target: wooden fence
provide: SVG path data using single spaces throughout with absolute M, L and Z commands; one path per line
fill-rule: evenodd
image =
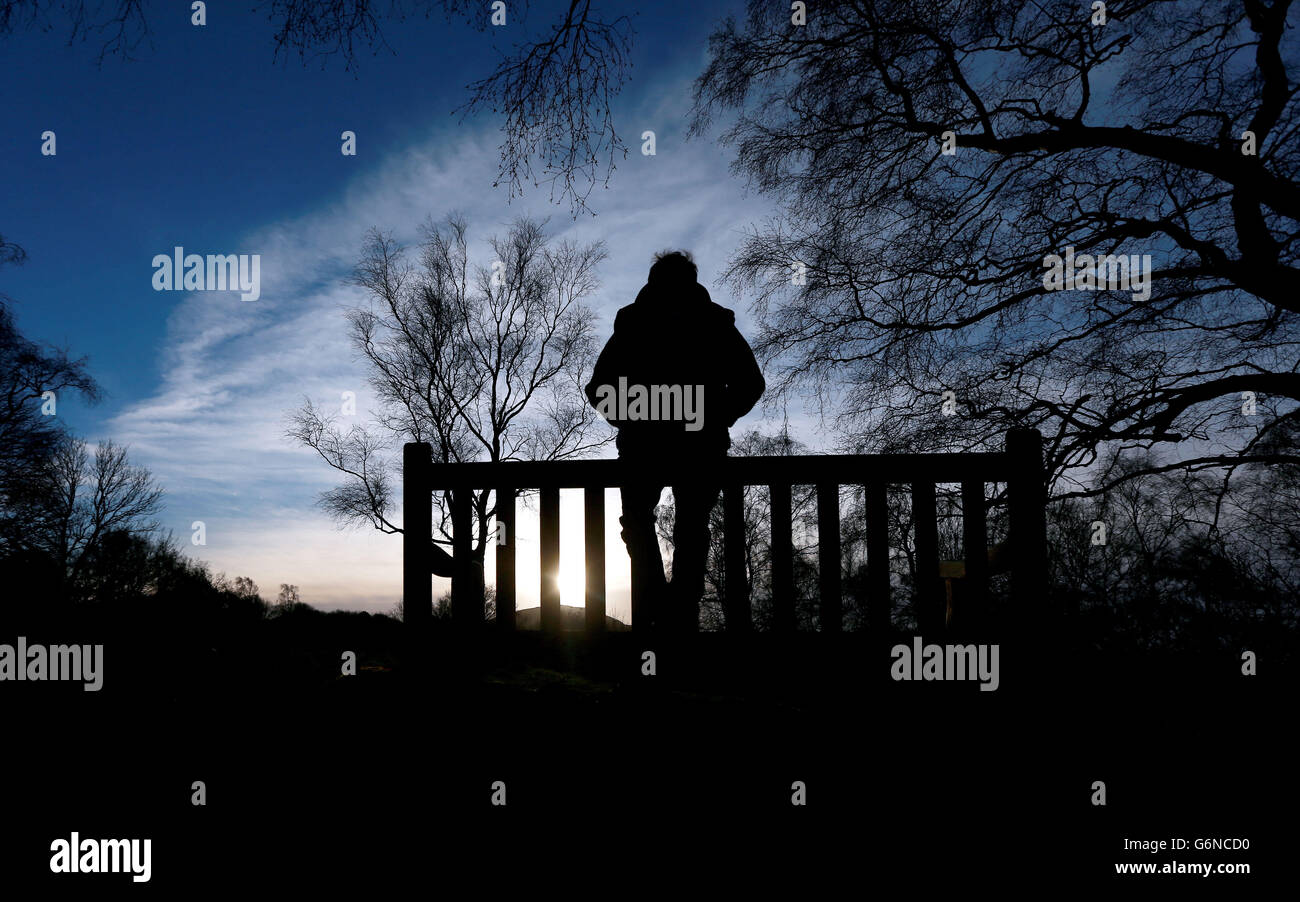
M 840 487 L 861 486 L 865 491 L 867 575 L 867 628 L 889 630 L 891 602 L 887 516 L 887 485 L 910 484 L 915 529 L 914 546 L 919 578 L 917 589 L 922 631 L 941 621 L 945 595 L 940 573 L 936 484 L 961 484 L 964 561 L 962 599 L 966 623 L 978 622 L 988 599 L 989 557 L 985 485 L 1007 484 L 1008 553 L 1012 603 L 1016 612 L 1029 616 L 1044 603 L 1046 586 L 1045 485 L 1041 435 L 1035 430 L 1012 430 L 1002 452 L 935 454 L 834 455 L 727 458 L 720 467 L 705 469 L 689 463 L 668 462 L 651 473 L 617 460 L 433 464 L 428 443 L 406 443 L 403 461 L 404 538 L 403 588 L 405 621 L 415 628 L 430 620 L 435 557 L 445 570 L 447 559 L 432 546 L 432 492 L 449 493 L 453 542 L 452 619 L 466 624 L 483 621 L 483 600 L 470 567 L 476 492 L 494 491 L 503 542 L 495 543 L 497 627 L 512 631 L 516 612 L 516 501 L 519 490 L 540 491 L 540 597 L 542 630 L 558 631 L 562 622 L 559 591 L 560 489 L 584 490 L 586 605 L 585 624 L 589 633 L 604 630 L 606 606 L 605 541 L 605 489 L 635 483 L 676 485 L 709 483 L 723 486 L 725 596 L 722 600 L 727 631 L 742 632 L 753 629 L 743 539 L 743 487 L 767 486 L 770 492 L 773 631 L 795 630 L 792 486 L 816 486 L 819 547 L 820 630 L 833 633 L 842 630 Z M 645 603 L 633 573 L 632 622 L 634 630 Z

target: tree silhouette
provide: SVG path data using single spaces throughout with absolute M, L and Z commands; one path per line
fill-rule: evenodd
M 36 475 L 49 465 L 67 436 L 57 413 L 57 404 L 73 394 L 94 402 L 99 396 L 99 388 L 87 372 L 84 359 L 70 359 L 66 351 L 40 345 L 24 337 L 17 327 L 7 298 L 0 294 L 0 553 L 16 553 L 26 546 L 25 527 L 16 512 L 35 503 L 38 490 Z M 22 248 L 0 237 L 0 264 L 22 264 L 27 257 Z
M 371 430 L 357 425 L 345 432 L 309 400 L 293 416 L 288 436 L 312 449 L 347 478 L 344 484 L 322 495 L 322 506 L 341 523 L 372 526 L 387 534 L 403 531 L 393 521 L 393 462 L 386 452 L 395 443 L 424 440 L 432 445 L 435 464 L 470 461 L 559 460 L 583 456 L 609 441 L 608 432 L 581 394 L 594 353 L 591 312 L 584 302 L 597 289 L 596 268 L 605 256 L 603 245 L 552 244 L 539 221 L 518 219 L 504 236 L 489 239 L 496 265 L 470 265 L 466 223 L 453 215 L 439 226 L 427 224 L 417 265 L 388 236 L 374 230 L 368 237 L 353 280 L 370 297 L 371 305 L 349 312 L 353 344 L 369 366 L 371 384 L 380 403 Z M 473 502 L 475 533 L 471 554 L 479 588 L 491 517 L 490 492 L 476 492 Z M 435 496 L 437 544 L 451 545 L 450 492 Z
M 275 601 L 275 606 L 283 611 L 291 610 L 301 603 L 300 595 L 298 586 L 290 584 L 281 584 L 280 589 Z
M 98 444 L 92 452 L 82 440 L 64 437 L 46 458 L 32 462 L 20 488 L 13 488 L 6 499 L 4 513 L 8 526 L 5 553 L 12 556 L 42 558 L 52 565 L 56 585 L 50 588 L 59 596 L 87 597 L 84 582 L 87 565 L 104 557 L 106 543 L 125 549 L 124 536 L 143 536 L 155 532 L 158 525 L 152 518 L 161 506 L 162 490 L 156 485 L 148 471 L 129 462 L 125 449 L 109 441 Z
M 1164 469 L 1231 471 L 1246 464 L 1300 464 L 1294 448 L 1271 438 L 1297 415 L 1300 292 L 1300 147 L 1294 74 L 1297 14 L 1290 2 L 1205 3 L 1113 2 L 1102 25 L 1078 2 L 907 2 L 859 0 L 792 28 L 780 4 L 752 3 L 745 26 L 730 21 L 711 37 L 711 61 L 697 82 L 693 134 L 702 134 L 720 114 L 737 116 L 722 138 L 737 148 L 735 169 L 782 202 L 783 216 L 748 237 L 728 274 L 737 286 L 755 288 L 762 329 L 758 344 L 780 389 L 820 392 L 858 450 L 997 448 L 1009 427 L 1043 429 L 1058 497 L 1094 495 L 1121 480 Z M 1151 254 L 1151 292 L 1046 290 L 1044 260 L 1069 248 L 1080 254 Z M 944 397 L 954 400 L 956 416 L 940 416 Z M 792 265 L 804 267 L 805 284 L 792 284 Z M 1125 453 L 1098 456 L 1104 444 Z
M 251 599 L 260 597 L 260 590 L 257 584 L 251 578 L 242 576 L 237 576 L 229 583 L 229 590 L 235 595 L 241 598 Z

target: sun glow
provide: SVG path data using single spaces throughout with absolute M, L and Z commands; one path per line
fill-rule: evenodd
M 561 493 L 559 567 L 553 583 L 564 607 L 585 608 L 586 583 L 585 560 L 585 523 L 582 490 L 563 489 Z M 606 615 L 625 623 L 630 620 L 630 565 L 621 536 L 619 495 L 617 489 L 606 490 L 605 550 Z M 516 609 L 520 611 L 539 606 L 541 589 L 539 519 L 536 507 L 521 503 L 517 508 L 516 542 Z M 490 548 L 485 561 L 485 576 L 492 585 L 496 584 L 495 551 Z M 439 592 L 446 592 L 451 582 L 440 577 Z M 571 615 L 564 622 L 570 626 L 582 620 Z
M 585 606 L 585 576 L 583 559 L 576 555 L 562 555 L 557 580 L 562 604 L 581 607 Z

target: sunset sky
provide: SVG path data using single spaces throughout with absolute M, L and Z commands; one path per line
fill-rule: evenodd
M 615 310 L 634 300 L 656 249 L 685 246 L 695 254 L 702 282 L 719 302 L 737 310 L 741 331 L 752 337 L 747 298 L 733 298 L 716 281 L 744 230 L 775 211 L 728 172 L 728 153 L 712 139 L 684 140 L 691 83 L 703 66 L 709 30 L 740 4 L 693 2 L 657 3 L 636 15 L 632 75 L 615 109 L 615 125 L 630 150 L 606 188 L 592 193 L 593 217 L 550 202 L 545 186 L 507 204 L 506 187 L 495 188 L 500 122 L 487 115 L 461 122 L 450 113 L 467 98 L 466 83 L 490 73 L 496 52 L 541 29 L 553 5 L 534 4 L 525 23 L 482 31 L 436 19 L 386 27 L 390 53 L 362 54 L 355 76 L 337 59 L 325 64 L 273 60 L 270 24 L 238 9 L 210 4 L 208 26 L 191 27 L 186 5 L 152 19 L 152 46 L 140 46 L 133 62 L 109 57 L 98 69 L 94 42 L 68 47 L 63 33 L 21 33 L 10 39 L 0 69 L 7 83 L 26 86 L 8 97 L 0 149 L 8 174 L 0 216 L 0 233 L 28 250 L 29 263 L 0 271 L 0 290 L 11 297 L 23 333 L 84 355 L 108 397 L 95 408 L 61 398 L 59 412 L 82 438 L 122 441 L 167 491 L 162 523 L 216 571 L 252 577 L 271 598 L 281 582 L 297 584 L 303 600 L 318 606 L 388 610 L 400 599 L 400 539 L 370 530 L 342 531 L 313 505 L 319 492 L 337 483 L 331 469 L 284 437 L 287 416 L 305 397 L 336 407 L 343 391 L 356 392 L 358 418 L 367 419 L 371 394 L 347 338 L 344 309 L 365 302 L 361 290 L 344 284 L 367 229 L 377 226 L 414 245 L 422 220 L 460 210 L 470 224 L 475 263 L 488 264 L 484 240 L 521 214 L 548 216 L 553 237 L 608 243 L 596 306 L 600 342 L 608 336 Z M 179 246 L 198 254 L 261 254 L 261 300 L 244 304 L 234 292 L 154 292 L 150 260 Z M 566 603 L 579 603 L 580 500 L 565 493 L 561 581 Z M 626 557 L 618 538 L 616 492 L 609 501 L 610 613 L 627 620 Z M 520 513 L 520 605 L 536 604 L 536 528 Z M 47 129 L 57 133 L 57 157 L 40 155 L 40 136 Z M 358 156 L 340 154 L 340 132 L 356 131 Z M 190 546 L 191 522 L 206 523 L 207 546 Z M 640 134 L 656 131 L 657 156 L 640 154 Z M 737 425 L 735 432 L 760 422 L 761 408 Z M 802 427 L 798 437 L 817 447 L 819 435 Z

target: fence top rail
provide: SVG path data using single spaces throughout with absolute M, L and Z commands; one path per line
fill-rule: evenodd
M 657 461 L 651 466 L 615 459 L 552 461 L 473 462 L 450 464 L 429 464 L 429 486 L 430 490 L 511 488 L 530 489 L 609 487 L 641 483 L 665 485 L 708 483 L 727 485 L 810 485 L 819 484 L 858 485 L 867 483 L 958 482 L 964 481 L 1005 482 L 1014 477 L 1014 458 L 1006 452 L 729 457 L 709 467 L 694 461 L 669 460 Z

